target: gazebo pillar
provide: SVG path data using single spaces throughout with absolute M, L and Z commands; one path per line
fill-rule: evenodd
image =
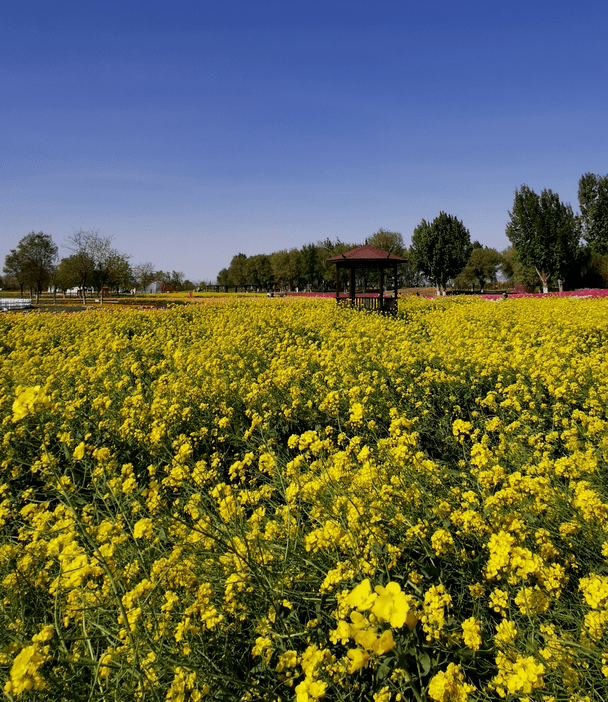
M 350 305 L 354 307 L 355 301 L 355 268 L 353 264 L 349 269 L 349 293 Z
M 379 270 L 379 291 L 378 308 L 381 313 L 384 308 L 384 268 L 382 265 Z
M 339 301 L 340 291 L 340 270 L 339 266 L 336 265 L 336 300 Z
M 393 267 L 394 279 L 394 297 L 396 301 L 398 297 L 398 283 L 397 270 L 397 266 L 395 263 Z

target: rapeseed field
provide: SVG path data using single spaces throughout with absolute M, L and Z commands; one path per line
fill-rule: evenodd
M 0 680 L 7 700 L 219 700 L 312 702 L 316 700 L 465 702 L 469 700 L 605 701 L 608 671 L 608 299 L 525 299 L 494 302 L 407 298 L 394 319 L 339 308 L 330 300 L 211 300 L 170 310 L 0 316 Z

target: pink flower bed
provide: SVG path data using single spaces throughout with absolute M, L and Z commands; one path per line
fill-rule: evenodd
M 509 293 L 508 298 L 538 297 L 591 297 L 595 298 L 606 297 L 608 296 L 608 289 L 583 289 L 571 291 L 542 293 Z M 485 299 L 490 300 L 495 300 L 502 299 L 503 295 L 501 292 L 496 294 L 488 294 L 481 296 Z
M 560 293 L 556 292 L 544 293 L 508 293 L 508 298 L 513 299 L 527 297 L 591 297 L 595 298 L 608 297 L 608 289 L 580 289 L 582 290 L 566 291 Z M 335 292 L 291 292 L 286 295 L 297 297 L 322 297 L 335 298 Z M 504 298 L 502 293 L 493 293 L 489 294 L 480 295 L 481 298 L 488 300 L 496 300 Z M 357 297 L 378 297 L 378 294 L 358 294 Z M 425 294 L 421 292 L 421 297 L 436 298 L 436 294 Z M 340 293 L 340 298 L 348 298 L 348 293 Z

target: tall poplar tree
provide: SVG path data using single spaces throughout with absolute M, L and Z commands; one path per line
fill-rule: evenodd
M 519 261 L 525 266 L 534 267 L 540 279 L 544 293 L 548 292 L 549 278 L 557 280 L 561 292 L 562 285 L 578 256 L 581 232 L 579 219 L 575 216 L 569 203 L 561 203 L 558 194 L 546 189 L 541 192 L 540 196 L 525 184 L 515 191 L 513 210 L 509 212 L 510 220 L 506 228 L 506 234 L 516 250 Z
M 585 173 L 579 181 L 578 196 L 583 226 L 583 236 L 594 252 L 601 254 L 608 254 L 608 174 L 602 177 L 591 173 Z

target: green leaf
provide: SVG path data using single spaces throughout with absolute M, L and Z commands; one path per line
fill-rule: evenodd
M 425 653 L 418 657 L 418 662 L 421 668 L 424 675 L 428 674 L 431 668 L 431 660 L 428 654 Z

